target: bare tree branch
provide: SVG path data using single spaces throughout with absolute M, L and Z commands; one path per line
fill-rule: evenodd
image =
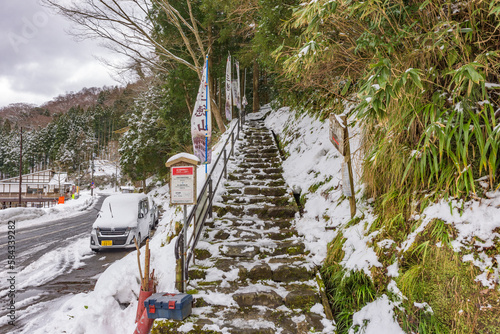
M 166 0 L 130 0 L 124 1 L 110 0 L 82 0 L 78 1 L 56 0 L 41 0 L 47 5 L 56 10 L 71 21 L 78 24 L 69 32 L 80 39 L 97 38 L 107 41 L 105 46 L 120 54 L 127 56 L 135 61 L 140 60 L 144 65 L 152 68 L 156 71 L 166 72 L 161 58 L 184 65 L 200 74 L 201 68 L 199 60 L 205 53 L 196 25 L 196 21 L 191 17 L 191 24 Z M 187 60 L 182 56 L 171 51 L 169 44 L 154 34 L 154 22 L 151 16 L 153 3 L 157 3 L 165 13 L 169 24 L 176 28 L 182 39 L 191 59 Z M 197 54 L 191 46 L 191 42 L 184 32 L 185 27 L 194 34 L 201 52 Z

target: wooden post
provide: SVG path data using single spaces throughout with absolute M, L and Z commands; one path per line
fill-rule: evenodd
M 347 117 L 343 116 L 342 118 L 344 122 L 344 138 L 345 152 L 344 159 L 347 165 L 349 177 L 349 184 L 351 191 L 351 195 L 349 198 L 351 213 L 351 218 L 354 218 L 356 211 L 355 191 L 354 187 L 352 167 L 350 147 L 349 133 L 347 123 Z
M 183 259 L 181 258 L 176 260 L 176 281 L 175 285 L 177 290 L 180 292 L 184 291 L 183 290 Z
M 149 291 L 149 286 L 150 286 L 149 282 L 150 270 L 150 254 L 149 243 L 149 239 L 147 239 L 146 244 L 145 259 L 144 280 L 144 291 Z
M 134 238 L 134 242 L 137 250 L 137 254 L 138 266 L 140 276 L 141 284 L 142 288 L 143 286 L 143 291 L 147 291 L 145 290 L 144 289 L 144 280 L 141 268 L 140 255 L 140 249 L 137 240 L 137 238 Z

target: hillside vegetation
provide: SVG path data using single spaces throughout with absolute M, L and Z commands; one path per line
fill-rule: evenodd
M 343 113 L 345 102 L 353 101 L 358 105 L 351 114 L 351 126 L 359 127 L 363 133 L 362 181 L 365 190 L 358 196 L 372 202 L 376 219 L 372 222 L 365 221 L 363 216 L 357 217 L 341 229 L 330 245 L 323 272 L 329 283 L 331 300 L 340 333 L 348 332 L 351 327 L 353 313 L 388 291 L 391 279 L 387 273 L 388 267 L 396 262 L 397 274 L 394 279 L 402 293 L 398 319 L 405 332 L 434 333 L 498 333 L 498 237 L 494 237 L 498 229 L 492 229 L 492 240 L 487 241 L 473 236 L 464 249 L 453 244 L 459 234 L 453 222 L 435 218 L 429 222 L 421 215 L 425 209 L 442 198 L 449 200 L 449 210 L 460 215 L 476 200 L 493 196 L 498 187 L 498 147 L 500 136 L 498 122 L 500 78 L 499 63 L 500 1 L 364 1 L 314 1 L 297 8 L 285 26 L 289 30 L 302 29 L 299 43 L 290 47 L 284 45 L 275 52 L 276 59 L 283 64 L 283 74 L 290 84 L 310 94 L 296 93 L 292 100 L 299 106 L 322 117 L 330 112 Z M 341 231 L 360 223 L 368 227 L 367 234 L 375 233 L 371 244 L 383 264 L 382 268 L 372 267 L 370 276 L 360 271 L 347 271 L 339 264 L 343 261 L 346 239 Z M 494 284 L 485 283 L 478 276 L 482 273 Z M 471 258 L 490 263 L 484 268 Z M 424 301 L 430 308 L 420 306 Z

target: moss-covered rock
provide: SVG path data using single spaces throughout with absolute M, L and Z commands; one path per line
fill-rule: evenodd
M 302 288 L 294 290 L 287 294 L 285 298 L 285 305 L 292 309 L 300 309 L 305 311 L 309 311 L 311 307 L 320 301 L 319 297 L 317 293 L 311 289 Z
M 207 259 L 211 257 L 211 253 L 208 250 L 204 249 L 195 249 L 194 251 L 195 259 L 199 260 L 203 260 Z
M 283 299 L 274 291 L 258 291 L 260 292 L 240 293 L 234 294 L 233 298 L 236 302 L 240 308 L 258 306 L 265 306 L 274 308 L 283 305 Z
M 191 279 L 205 279 L 206 277 L 206 273 L 204 270 L 196 269 L 190 269 L 188 272 L 188 277 Z

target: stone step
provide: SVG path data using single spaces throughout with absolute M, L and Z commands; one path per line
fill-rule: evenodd
M 297 231 L 293 229 L 282 229 L 274 227 L 272 230 L 266 230 L 256 229 L 255 226 L 234 226 L 230 229 L 224 228 L 220 228 L 221 225 L 217 225 L 220 227 L 216 229 L 212 227 L 206 227 L 204 232 L 207 240 L 226 240 L 230 241 L 237 240 L 251 240 L 268 239 L 280 241 L 296 238 L 298 237 Z M 195 252 L 196 258 L 202 260 L 211 256 L 209 252 L 203 249 L 199 250 L 199 254 Z
M 279 154 L 279 152 L 277 148 L 275 147 L 265 148 L 259 147 L 255 147 L 257 148 L 247 148 L 245 154 L 267 154 Z
M 261 206 L 255 207 L 243 206 L 229 205 L 217 204 L 213 206 L 213 211 L 219 218 L 226 216 L 228 213 L 236 217 L 255 216 L 261 219 L 290 218 L 294 218 L 297 211 L 296 208 L 288 206 Z
M 262 162 L 255 162 L 251 163 L 245 162 L 243 162 L 238 165 L 238 169 L 252 169 L 257 168 L 261 169 L 274 168 L 281 168 L 281 164 L 277 162 L 276 163 Z
M 284 179 L 270 180 L 265 180 L 253 179 L 251 180 L 235 180 L 231 182 L 227 182 L 226 184 L 226 188 L 232 188 L 248 186 L 255 187 L 277 187 L 284 188 L 286 185 Z
M 275 309 L 263 306 L 236 308 L 219 305 L 213 305 L 206 303 L 203 297 L 194 298 L 194 307 L 204 307 L 204 312 L 190 321 L 195 321 L 190 326 L 194 326 L 194 332 L 199 333 L 220 333 L 243 334 L 291 334 L 320 333 L 324 330 L 324 326 L 322 322 L 322 318 L 319 314 L 306 310 L 311 308 L 288 310 L 283 308 Z M 155 323 L 155 330 L 159 333 L 185 333 L 179 328 L 184 325 L 184 321 L 168 320 L 157 320 Z M 220 331 L 212 329 L 207 331 L 203 330 L 203 326 L 215 326 L 214 320 L 223 317 L 223 322 L 217 321 L 217 326 Z
M 300 241 L 291 239 L 289 240 L 275 240 L 256 238 L 249 235 L 236 240 L 228 239 L 223 241 L 219 240 L 215 240 L 211 243 L 214 245 L 219 245 L 219 253 L 226 257 L 237 258 L 235 257 L 254 258 L 258 253 L 261 257 L 286 255 L 291 256 L 300 256 L 306 253 L 304 244 Z
M 224 217 L 225 218 L 214 220 L 212 228 L 221 228 L 244 227 L 249 227 L 258 228 L 266 230 L 270 230 L 275 228 L 284 229 L 289 229 L 292 227 L 291 218 L 284 218 L 269 220 L 254 219 L 253 217 L 238 218 Z
M 270 136 L 271 134 L 271 133 L 268 129 L 262 128 L 251 128 L 249 129 L 244 129 L 243 132 L 246 136 Z
M 288 192 L 286 188 L 275 187 L 271 188 L 267 187 L 246 187 L 243 189 L 243 193 L 247 195 L 254 195 L 275 196 L 284 196 Z
M 257 142 L 262 141 L 273 141 L 272 134 L 263 132 L 257 134 L 245 133 L 245 140 L 249 141 L 253 141 Z
M 276 156 L 274 157 L 263 158 L 259 157 L 253 157 L 255 158 L 247 157 L 244 161 L 247 163 L 281 163 L 281 159 L 278 157 Z
M 229 319 L 222 326 L 233 334 L 273 334 L 277 333 L 288 334 L 300 334 L 317 332 L 321 332 L 324 328 L 321 321 L 322 317 L 315 313 L 307 312 L 299 312 L 281 311 L 276 309 L 252 307 L 236 310 L 232 313 L 225 316 Z M 301 313 L 306 315 L 300 318 Z
M 246 197 L 230 195 L 222 195 L 222 198 L 225 203 L 230 205 L 239 204 L 247 204 L 266 203 L 271 204 L 277 206 L 283 206 L 291 204 L 292 205 L 294 204 L 293 199 L 288 196 L 273 197 L 269 197 L 258 195 L 250 197 Z
M 204 262 L 204 264 L 211 263 L 209 268 L 216 268 L 224 272 L 228 272 L 237 269 L 243 268 L 248 271 L 253 269 L 255 267 L 264 265 L 269 266 L 271 271 L 276 270 L 282 266 L 304 267 L 310 274 L 314 273 L 315 269 L 313 265 L 307 262 L 304 256 L 300 255 L 295 256 L 281 255 L 282 256 L 266 257 L 261 259 L 249 260 L 243 258 L 225 257 L 213 257 Z M 284 267 L 279 270 L 284 270 L 287 268 Z M 268 279 L 272 278 L 270 275 Z
M 282 174 L 280 173 L 266 174 L 261 174 L 253 173 L 245 171 L 241 171 L 243 172 L 229 174 L 228 176 L 228 180 L 230 181 L 247 180 L 282 180 L 283 178 Z
M 239 170 L 237 170 L 232 172 L 231 174 L 234 175 L 249 175 L 256 174 L 267 175 L 280 174 L 280 176 L 283 172 L 283 169 L 280 167 L 269 167 L 267 166 L 262 168 L 258 168 L 250 165 L 245 168 L 241 168 L 241 165 Z
M 244 143 L 243 144 L 244 147 L 272 147 L 277 147 L 274 145 L 276 145 L 273 139 L 269 138 L 263 138 L 259 139 L 255 138 L 246 138 Z
M 265 153 L 256 152 L 254 153 L 250 153 L 246 154 L 246 157 L 252 159 L 259 158 L 268 160 L 269 158 L 273 158 L 278 157 L 278 155 L 274 153 L 265 152 Z
M 288 193 L 287 189 L 283 187 L 270 187 L 264 186 L 260 187 L 254 186 L 234 187 L 229 184 L 226 187 L 226 193 L 236 195 L 256 195 L 273 196 L 278 197 L 283 196 Z
M 283 299 L 278 293 L 273 290 L 266 291 L 250 292 L 234 293 L 233 298 L 240 308 L 259 306 L 264 306 L 272 308 L 276 308 L 283 305 L 287 306 L 290 309 L 301 309 L 305 308 L 309 305 L 314 305 L 320 302 L 319 297 L 316 292 L 309 288 L 305 288 L 296 289 L 290 292 Z

